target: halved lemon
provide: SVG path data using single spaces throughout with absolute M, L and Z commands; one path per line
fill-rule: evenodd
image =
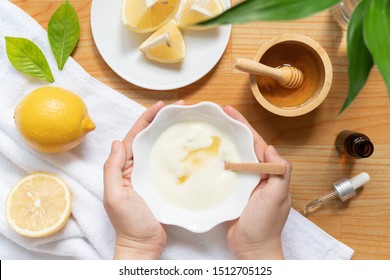
M 172 20 L 158 30 L 153 34 L 145 41 L 140 45 L 139 50 L 149 59 L 162 63 L 176 63 L 184 60 L 185 56 L 185 45 L 183 37 L 174 20 Z
M 194 30 L 203 30 L 212 28 L 215 26 L 198 26 L 194 24 L 204 21 L 221 14 L 224 10 L 222 3 L 218 0 L 184 0 L 180 9 L 177 21 L 178 27 Z
M 135 32 L 141 33 L 145 33 L 152 32 L 156 30 L 165 24 L 174 17 L 180 5 L 180 0 L 123 0 L 121 11 L 121 15 L 122 21 L 126 26 L 129 29 Z
M 58 231 L 66 224 L 71 212 L 71 194 L 69 189 L 63 180 L 54 175 L 46 173 L 35 173 L 25 177 L 20 181 L 16 185 L 8 194 L 5 206 L 6 219 L 10 227 L 18 233 L 24 236 L 36 238 L 48 236 Z

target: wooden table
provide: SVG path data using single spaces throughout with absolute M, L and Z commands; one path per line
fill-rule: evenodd
M 316 15 L 299 21 L 283 22 L 262 22 L 234 26 L 230 42 L 222 59 L 208 75 L 191 85 L 180 89 L 160 92 L 143 89 L 126 82 L 110 69 L 99 54 L 92 37 L 90 23 L 91 0 L 73 0 L 72 2 L 78 13 L 81 25 L 81 37 L 73 57 L 88 73 L 114 89 L 147 107 L 159 100 L 163 100 L 168 103 L 183 99 L 189 104 L 207 100 L 223 105 L 229 104 L 238 109 L 264 138 L 267 142 L 276 146 L 280 153 L 293 163 L 293 174 L 291 184 L 292 204 L 295 209 L 299 210 L 310 201 L 331 190 L 331 184 L 342 177 L 349 177 L 363 171 L 371 175 L 371 181 L 358 192 L 358 196 L 345 203 L 336 200 L 329 202 L 325 207 L 307 217 L 313 222 L 330 234 L 355 250 L 354 259 L 390 259 L 390 105 L 385 86 L 378 71 L 373 70 L 365 87 L 353 104 L 340 118 L 336 116 L 346 96 L 347 88 L 347 61 L 345 32 L 341 31 L 328 11 Z M 252 58 L 260 45 L 274 37 L 286 33 L 299 33 L 311 37 L 320 43 L 328 53 L 333 64 L 334 76 L 332 88 L 327 98 L 319 108 L 304 116 L 293 118 L 280 117 L 268 112 L 259 105 L 251 93 L 247 75 L 232 69 L 232 60 L 237 57 Z M 341 130 L 349 128 L 367 134 L 372 140 L 375 146 L 375 151 L 371 158 L 344 162 L 340 160 L 334 146 L 335 137 Z M 63 1 L 53 0 L 14 0 L 12 1 L 28 13 L 46 29 L 51 15 Z

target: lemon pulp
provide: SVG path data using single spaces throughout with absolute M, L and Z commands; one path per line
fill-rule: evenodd
M 196 23 L 202 22 L 218 15 L 224 11 L 222 3 L 218 0 L 187 0 L 183 2 L 183 3 L 180 9 L 177 23 L 179 27 L 194 30 L 203 30 L 213 28 L 213 26 L 197 26 Z
M 146 33 L 155 31 L 166 23 L 173 18 L 176 13 L 178 9 L 180 4 L 180 0 L 123 0 L 121 13 L 122 21 L 126 26 L 129 29 L 135 32 L 142 33 Z
M 5 206 L 6 216 L 7 221 L 10 227 L 18 233 L 27 237 L 42 237 L 50 235 L 61 229 L 66 223 L 71 212 L 71 193 L 63 180 L 53 174 L 43 173 L 36 173 L 25 177 L 11 190 L 7 198 Z

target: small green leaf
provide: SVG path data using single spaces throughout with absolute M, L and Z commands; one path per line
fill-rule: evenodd
M 227 10 L 218 16 L 207 21 L 200 23 L 200 25 L 212 25 L 236 23 L 243 23 L 262 20 L 288 20 L 302 18 L 308 16 L 332 6 L 339 2 L 341 0 L 320 0 L 316 1 L 310 0 L 275 0 L 271 1 L 261 0 L 247 0 Z
M 350 105 L 365 84 L 371 69 L 373 66 L 373 60 L 371 55 L 365 44 L 363 36 L 363 24 L 370 2 L 369 0 L 362 0 L 355 9 L 348 24 L 347 39 L 347 47 L 349 62 L 349 67 L 348 71 L 349 77 L 349 86 L 348 95 L 339 113 L 339 115 Z
M 76 46 L 80 36 L 80 27 L 78 17 L 76 11 L 68 0 L 61 5 L 52 16 L 49 23 L 48 28 L 48 37 L 50 42 L 51 48 L 56 59 L 59 70 L 62 70 L 67 60 L 73 51 Z
M 6 43 L 6 50 L 8 58 L 12 65 L 19 71 L 28 75 L 50 82 L 54 82 L 54 79 L 48 63 L 44 55 L 38 46 L 37 46 L 31 41 L 25 38 L 5 37 Z
M 363 29 L 365 43 L 371 54 L 377 67 L 386 83 L 389 95 L 390 95 L 390 0 L 371 0 L 364 22 Z

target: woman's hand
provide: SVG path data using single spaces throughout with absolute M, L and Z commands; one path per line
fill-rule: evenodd
M 142 114 L 128 133 L 123 141 L 114 141 L 111 149 L 111 153 L 104 166 L 104 206 L 112 224 L 116 232 L 116 245 L 114 259 L 158 259 L 160 256 L 166 244 L 167 237 L 164 228 L 153 215 L 145 203 L 133 189 L 131 182 L 131 175 L 133 163 L 133 159 L 132 144 L 135 136 L 149 125 L 157 114 L 165 105 L 160 101 Z
M 291 206 L 289 190 L 289 186 L 291 174 L 291 164 L 279 156 L 277 152 L 273 146 L 268 146 L 265 142 L 240 113 L 230 106 L 225 106 L 224 111 L 231 117 L 245 124 L 251 129 L 254 136 L 255 151 L 260 162 L 277 163 L 281 163 L 286 165 L 286 174 L 282 175 L 271 175 L 263 176 L 260 183 L 253 192 L 240 218 L 234 221 L 229 222 L 228 227 L 227 238 L 229 246 L 234 256 L 240 259 L 284 259 L 281 242 L 281 233 L 287 219 Z
M 122 142 L 114 141 L 112 145 L 111 153 L 104 167 L 104 203 L 107 213 L 116 232 L 116 240 L 115 259 L 155 259 L 159 258 L 166 244 L 166 233 L 163 227 L 155 218 L 145 203 L 132 188 L 131 181 L 131 174 L 133 162 L 132 144 L 135 136 L 149 125 L 159 110 L 164 107 L 164 102 L 158 102 L 143 114 L 137 121 Z M 228 105 L 224 110 L 227 114 L 249 126 L 254 134 L 256 154 L 261 162 L 285 163 L 287 167 L 287 173 L 282 176 L 274 176 L 264 177 L 253 193 L 244 212 L 238 220 L 230 222 L 228 229 L 228 243 L 234 255 L 239 258 L 246 259 L 272 259 L 283 258 L 281 246 L 281 233 L 290 210 L 289 183 L 291 171 L 291 165 L 280 157 L 272 146 L 268 146 L 240 113 Z M 177 104 L 184 104 L 180 100 Z

